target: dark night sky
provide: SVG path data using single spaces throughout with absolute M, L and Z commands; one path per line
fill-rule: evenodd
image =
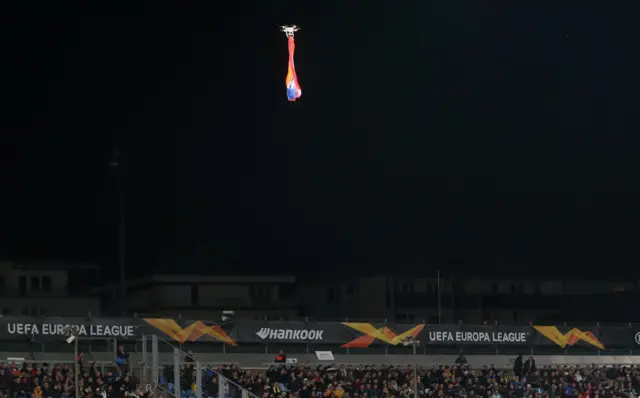
M 508 2 L 395 2 L 376 0 L 364 3 L 299 1 L 229 3 L 198 7 L 176 6 L 101 10 L 89 5 L 47 10 L 15 9 L 1 16 L 6 44 L 1 172 L 4 199 L 0 201 L 2 228 L 0 254 L 7 258 L 90 261 L 117 267 L 116 186 L 108 164 L 114 144 L 123 148 L 129 163 L 126 187 L 129 273 L 166 270 L 237 272 L 241 269 L 308 272 L 307 264 L 344 271 L 343 264 L 452 264 L 487 269 L 486 265 L 540 264 L 569 271 L 589 263 L 601 269 L 636 262 L 639 214 L 638 96 L 637 13 L 631 8 L 569 2 L 533 6 Z M 285 93 L 286 40 L 278 25 L 298 23 L 296 66 L 304 94 L 298 103 L 288 104 Z

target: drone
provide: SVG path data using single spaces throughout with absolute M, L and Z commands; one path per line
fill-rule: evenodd
M 292 37 L 294 36 L 294 32 L 296 32 L 301 28 L 299 28 L 295 25 L 284 25 L 280 27 L 282 32 L 284 32 L 287 37 Z

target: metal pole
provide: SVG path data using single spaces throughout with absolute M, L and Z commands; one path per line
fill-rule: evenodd
M 143 384 L 148 382 L 148 376 L 149 362 L 148 364 L 149 359 L 147 343 L 147 339 L 146 335 L 142 335 L 142 368 L 143 366 L 142 380 Z
M 453 276 L 452 274 L 450 277 L 451 291 L 450 289 L 451 301 L 451 306 L 452 318 L 450 319 L 454 320 L 456 319 L 455 302 L 455 292 Z
M 78 340 L 79 340 L 77 335 L 75 335 L 74 344 L 74 360 L 75 366 L 74 370 L 75 392 L 75 397 L 73 398 L 78 398 L 80 397 L 79 392 L 79 369 L 78 358 L 79 354 L 78 349 Z
M 442 313 L 441 302 L 441 289 L 440 276 L 440 272 L 438 268 L 437 275 L 437 295 L 438 315 L 438 323 L 441 324 Z
M 123 315 L 125 315 L 124 298 L 126 291 L 125 282 L 126 252 L 125 241 L 126 243 L 125 202 L 125 185 L 124 181 L 125 169 L 125 165 L 120 150 L 115 147 L 110 165 L 114 170 L 116 179 L 118 194 L 118 206 L 119 228 L 119 260 L 120 282 L 120 309 Z
M 158 338 L 155 334 L 151 336 L 152 344 L 152 366 L 151 370 L 153 391 L 157 391 L 159 378 L 159 368 L 161 364 L 159 359 L 158 346 Z
M 196 360 L 196 398 L 201 398 L 203 397 L 202 384 L 202 373 L 203 369 L 200 362 Z
M 174 348 L 173 362 L 174 366 L 173 370 L 174 374 L 174 396 L 179 397 L 183 388 L 180 383 L 180 372 L 181 366 L 180 355 L 180 351 L 178 348 Z
M 124 165 L 120 164 L 117 171 L 118 173 L 119 207 L 119 257 L 120 279 L 121 312 L 125 313 L 124 302 L 124 298 L 126 293 L 125 278 L 126 256 L 126 230 L 125 209 L 124 178 Z
M 412 345 L 413 347 L 414 377 L 414 398 L 418 398 L 418 393 L 417 374 L 417 369 L 418 363 L 417 365 L 416 348 L 417 342 L 414 340 Z

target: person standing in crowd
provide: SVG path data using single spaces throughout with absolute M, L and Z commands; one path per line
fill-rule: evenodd
M 528 376 L 535 372 L 536 368 L 535 361 L 531 355 L 525 362 L 524 365 L 523 370 L 523 374 L 524 376 Z
M 455 364 L 466 364 L 467 362 L 466 357 L 461 353 L 457 359 L 455 360 Z
M 277 356 L 275 358 L 274 362 L 277 363 L 286 363 L 287 357 L 285 353 L 281 350 Z
M 123 372 L 127 372 L 128 371 L 128 367 L 129 353 L 125 351 L 124 346 L 120 345 L 118 349 L 116 356 L 116 368 L 119 374 L 122 376 Z
M 523 360 L 522 355 L 519 354 L 515 360 L 514 367 L 513 372 L 514 370 L 514 375 L 521 378 L 523 374 Z
M 531 356 L 529 357 L 530 365 L 530 373 L 532 374 L 536 373 L 538 369 L 537 369 L 535 360 L 533 356 Z

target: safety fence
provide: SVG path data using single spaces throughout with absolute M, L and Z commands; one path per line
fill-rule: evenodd
M 194 397 L 198 398 L 207 397 L 240 398 L 258 398 L 256 395 L 231 379 L 237 371 L 227 364 L 215 364 L 202 362 L 197 359 L 197 354 L 186 353 L 167 341 L 155 335 L 142 337 L 142 357 L 140 378 L 143 383 L 150 383 L 154 390 L 163 393 L 167 396 L 180 397 Z
M 235 370 L 228 364 L 220 364 L 199 362 L 193 354 L 186 353 L 165 340 L 154 336 L 142 336 L 141 340 L 142 354 L 139 361 L 131 360 L 122 366 L 122 370 L 127 372 L 136 386 L 136 391 L 153 390 L 156 396 L 183 398 L 219 397 L 226 398 L 257 398 L 257 396 L 224 375 L 225 371 L 231 372 Z M 39 361 L 18 357 L 10 357 L 0 361 L 0 366 L 12 364 L 42 367 L 46 365 L 50 370 L 59 365 L 65 365 L 73 368 L 75 361 L 57 358 L 44 361 Z M 92 368 L 104 375 L 111 373 L 116 374 L 121 373 L 114 361 L 93 361 L 79 365 L 81 373 L 88 372 Z

